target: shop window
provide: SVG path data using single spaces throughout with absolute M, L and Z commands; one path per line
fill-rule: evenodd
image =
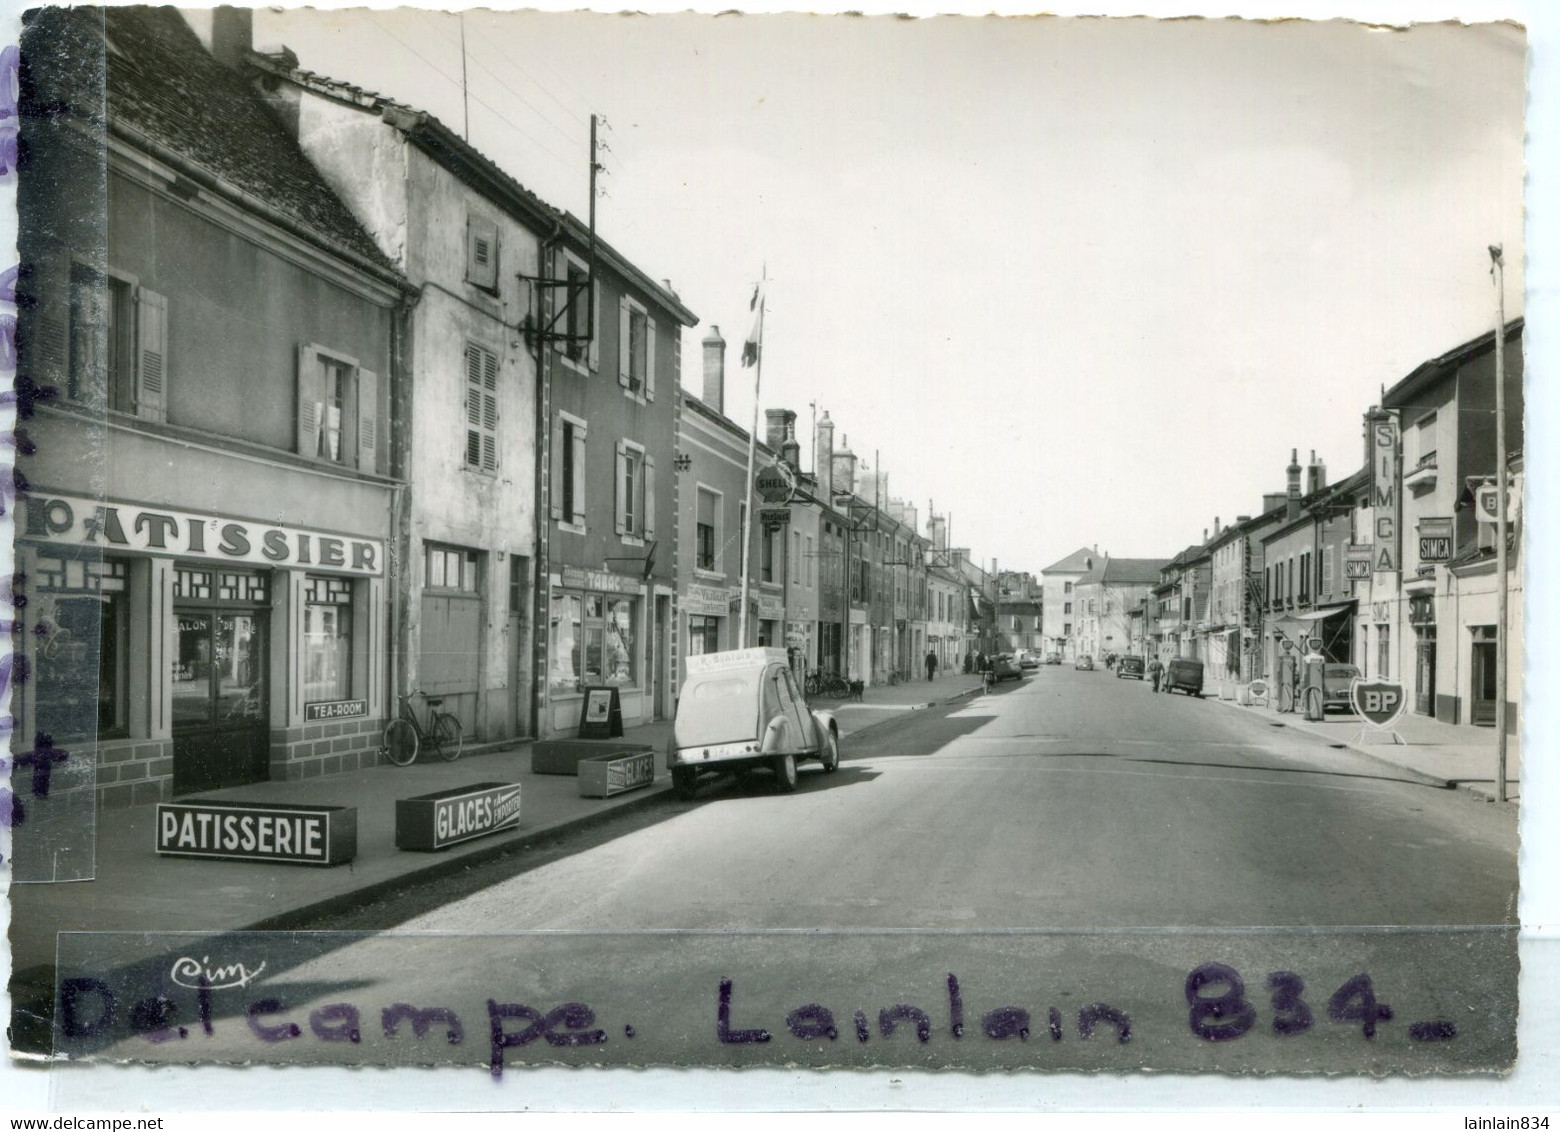
M 67 377 L 66 389 L 69 399 L 94 403 L 105 403 L 109 409 L 159 421 L 166 417 L 167 298 L 116 272 L 101 272 L 80 262 L 71 265 L 68 336 L 65 342 Z
M 690 615 L 689 619 L 689 632 L 688 655 L 701 655 L 718 651 L 719 617 Z
M 499 249 L 499 234 L 496 222 L 477 216 L 467 216 L 467 236 L 466 279 L 468 283 L 491 292 L 497 292 Z
M 556 593 L 552 596 L 549 620 L 549 687 L 554 691 L 572 692 L 579 688 L 582 669 L 582 619 L 583 601 L 579 594 Z
M 314 344 L 299 347 L 297 373 L 297 452 L 310 458 L 369 472 L 378 472 L 378 375 L 359 366 L 354 359 Z
M 352 694 L 352 580 L 345 578 L 310 575 L 304 581 L 304 636 L 302 691 L 305 703 L 349 699 Z
M 605 647 L 603 677 L 605 683 L 623 685 L 632 684 L 634 679 L 634 639 L 633 602 L 627 598 L 611 598 L 606 601 L 605 616 Z
M 268 602 L 269 574 L 193 568 L 181 568 L 174 571 L 173 597 L 187 601 L 217 601 L 237 603 L 262 604 Z
M 119 559 L 84 559 L 40 556 L 36 561 L 36 589 L 31 629 L 36 640 L 37 679 L 50 693 L 41 704 L 40 729 L 63 734 L 97 732 L 101 738 L 126 734 L 128 673 L 128 595 L 129 563 Z
M 475 551 L 449 547 L 431 543 L 424 543 L 425 561 L 424 587 L 429 588 L 474 593 L 478 591 L 477 555 Z
M 655 537 L 656 524 L 655 505 L 655 462 L 641 447 L 630 442 L 619 440 L 616 447 L 616 503 L 615 528 L 618 535 L 626 539 L 641 539 L 647 541 Z
M 642 305 L 625 295 L 619 300 L 619 383 L 629 394 L 649 400 L 654 400 L 656 383 L 655 362 L 656 324 Z
M 486 473 L 495 473 L 497 465 L 497 442 L 498 412 L 496 395 L 498 360 L 494 353 L 474 343 L 467 343 L 464 349 L 466 430 L 465 430 L 464 466 Z

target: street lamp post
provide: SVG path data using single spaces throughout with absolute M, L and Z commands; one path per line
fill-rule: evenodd
M 1508 491 L 1505 406 L 1504 338 L 1505 331 L 1502 245 L 1489 247 L 1497 302 L 1497 319 L 1494 338 L 1495 360 L 1497 519 L 1496 541 L 1497 607 L 1496 643 L 1496 700 L 1495 723 L 1497 735 L 1496 800 L 1506 802 L 1507 742 L 1507 655 L 1508 581 L 1507 577 Z

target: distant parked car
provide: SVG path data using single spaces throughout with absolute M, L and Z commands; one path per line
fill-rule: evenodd
M 1201 661 L 1183 658 L 1175 658 L 1170 661 L 1166 669 L 1164 686 L 1166 691 L 1179 690 L 1188 695 L 1201 697 L 1203 686 L 1203 665 Z
M 1062 662 L 1062 657 L 1060 653 L 1054 653 L 1054 652 L 1047 655 L 1045 663 L 1049 665 L 1060 665 Z
M 1118 659 L 1116 666 L 1116 678 L 1134 678 L 1140 680 L 1144 679 L 1145 673 L 1145 663 L 1142 657 L 1136 656 L 1125 656 Z
M 1078 657 L 1075 662 L 1075 670 L 1085 670 L 1092 671 L 1094 667 L 1093 659 L 1091 655 L 1085 654 Z
M 1003 653 L 995 656 L 991 659 L 990 670 L 990 683 L 996 683 L 1003 679 L 1011 678 L 1017 680 L 1022 679 L 1022 672 L 1018 662 L 1011 653 Z
M 1324 712 L 1330 709 L 1353 713 L 1354 709 L 1351 700 L 1351 685 L 1360 675 L 1358 667 L 1352 664 L 1340 663 L 1328 663 L 1324 665 L 1323 686 L 1324 697 L 1323 708 Z
M 1017 652 L 1017 660 L 1021 669 L 1031 669 L 1038 668 L 1040 664 L 1040 659 L 1038 655 L 1031 650 L 1024 649 Z

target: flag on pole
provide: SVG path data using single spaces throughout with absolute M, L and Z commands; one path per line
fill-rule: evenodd
M 765 298 L 763 291 L 764 285 L 762 281 L 756 286 L 749 304 L 754 314 L 752 325 L 744 344 L 740 364 L 744 367 L 756 365 L 759 359 L 762 344 L 763 322 Z

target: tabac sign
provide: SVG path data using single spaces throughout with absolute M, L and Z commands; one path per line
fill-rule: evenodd
M 25 517 L 20 526 L 20 537 L 57 543 L 241 564 L 269 566 L 310 566 L 363 575 L 380 576 L 383 572 L 383 543 L 378 540 L 353 538 L 264 522 L 240 521 L 110 500 L 95 500 L 40 491 L 24 498 Z
M 1371 472 L 1370 501 L 1374 517 L 1374 550 L 1372 562 L 1373 575 L 1398 573 L 1400 569 L 1399 529 L 1401 513 L 1401 485 L 1398 461 L 1399 427 L 1396 417 L 1386 412 L 1367 415 L 1370 444 Z

